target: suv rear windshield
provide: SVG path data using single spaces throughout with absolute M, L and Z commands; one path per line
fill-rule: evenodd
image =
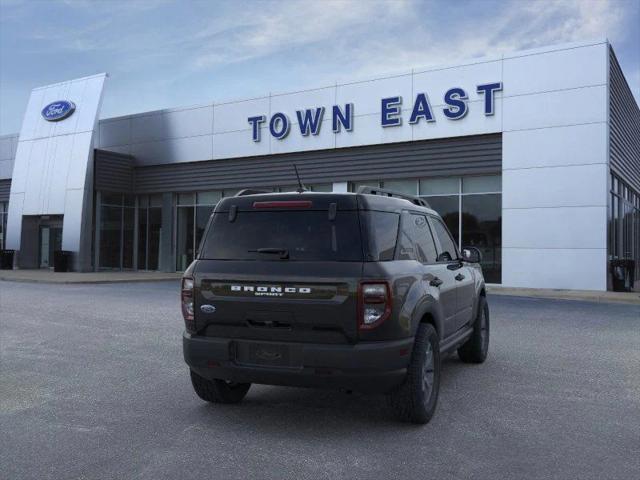
M 358 215 L 357 211 L 338 211 L 334 220 L 330 220 L 327 211 L 259 211 L 255 212 L 239 211 L 235 219 L 231 222 L 227 212 L 215 213 L 200 253 L 200 259 L 231 260 L 350 261 L 362 261 L 363 253 Z

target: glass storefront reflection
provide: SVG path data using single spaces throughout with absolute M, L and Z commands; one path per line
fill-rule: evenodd
M 427 197 L 426 199 L 432 209 L 439 213 L 452 234 L 454 239 L 459 243 L 459 195 L 453 196 L 441 196 Z
M 100 236 L 100 254 L 99 259 L 101 268 L 109 268 L 120 269 L 120 264 L 121 231 L 122 223 L 122 207 L 118 206 L 101 206 Z
M 477 195 L 462 195 L 462 246 L 474 246 L 482 252 L 482 267 L 486 283 L 501 283 L 501 194 L 481 194 Z
M 194 207 L 179 206 L 177 214 L 177 233 L 176 269 L 183 272 L 193 260 L 194 256 Z

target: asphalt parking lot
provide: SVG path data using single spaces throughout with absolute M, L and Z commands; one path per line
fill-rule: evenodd
M 203 403 L 193 394 L 181 350 L 182 322 L 178 306 L 178 283 L 174 282 L 100 285 L 55 285 L 0 282 L 0 477 L 8 479 L 90 479 L 295 478 L 526 479 L 533 478 L 630 479 L 640 475 L 640 306 L 495 296 L 489 298 L 492 314 L 492 343 L 486 364 L 466 366 L 453 357 L 446 360 L 438 410 L 432 422 L 424 427 L 395 422 L 381 397 L 301 389 L 254 386 L 241 406 L 214 406 Z

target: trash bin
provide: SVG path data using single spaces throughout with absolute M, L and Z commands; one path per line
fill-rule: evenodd
M 58 251 L 54 251 L 54 272 L 68 272 L 71 262 L 71 258 L 72 252 L 68 251 L 60 250 L 56 250 Z
M 0 269 L 5 270 L 9 270 L 13 269 L 14 250 L 9 250 L 3 249 L 5 250 L 0 250 Z
M 613 291 L 624 292 L 632 291 L 634 283 L 635 263 L 634 259 L 616 259 L 610 261 L 610 267 L 612 278 L 612 283 Z

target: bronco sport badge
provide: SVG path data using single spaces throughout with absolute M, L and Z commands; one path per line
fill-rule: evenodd
M 290 293 L 311 294 L 311 288 L 299 287 L 265 286 L 239 285 L 231 285 L 230 288 L 232 292 L 250 292 L 257 296 L 274 296 L 279 297 L 283 296 L 283 293 L 292 294 Z

